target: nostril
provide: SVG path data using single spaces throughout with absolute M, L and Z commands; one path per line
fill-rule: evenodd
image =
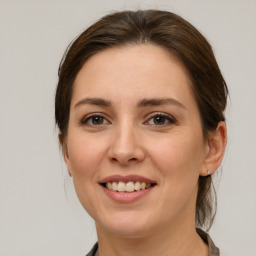
M 111 161 L 115 162 L 119 162 L 118 161 L 117 159 L 113 157 L 112 159 L 111 157 Z
M 121 164 L 127 165 L 129 163 L 138 161 L 137 160 L 137 158 L 123 158 L 119 157 L 121 158 L 112 157 L 111 160 L 113 163 L 117 163 L 117 162 Z

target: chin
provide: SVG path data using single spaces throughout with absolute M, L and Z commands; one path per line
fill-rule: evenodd
M 153 229 L 153 226 L 148 224 L 153 222 L 144 217 L 129 213 L 122 213 L 120 214 L 114 214 L 108 218 L 107 217 L 102 221 L 99 220 L 94 222 L 96 222 L 96 227 L 99 231 L 99 229 L 104 229 L 105 232 L 120 236 L 120 237 L 133 238 L 143 237 L 149 234 L 149 231 Z

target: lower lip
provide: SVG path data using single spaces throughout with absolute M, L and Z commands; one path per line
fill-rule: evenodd
M 147 188 L 147 189 L 131 192 L 118 192 L 114 191 L 102 186 L 103 190 L 107 196 L 114 200 L 115 201 L 121 203 L 129 203 L 134 202 L 145 196 L 152 191 L 152 190 L 155 186 Z

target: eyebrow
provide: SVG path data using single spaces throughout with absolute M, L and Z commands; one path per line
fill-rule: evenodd
M 167 104 L 171 104 L 176 105 L 183 108 L 186 108 L 181 102 L 175 99 L 171 98 L 153 98 L 149 99 L 143 99 L 138 102 L 137 107 L 156 106 L 164 105 Z M 77 108 L 78 106 L 86 104 L 93 105 L 108 107 L 112 106 L 112 102 L 101 98 L 86 98 L 81 100 L 75 104 L 74 108 Z
M 139 101 L 137 105 L 138 107 L 155 106 L 163 105 L 168 104 L 176 105 L 183 108 L 186 108 L 181 102 L 175 99 L 171 98 L 154 98 L 150 99 L 143 99 Z
M 113 104 L 109 101 L 101 98 L 86 98 L 81 100 L 75 104 L 74 108 L 76 108 L 81 105 L 87 104 L 92 105 L 103 106 L 108 107 L 112 105 Z

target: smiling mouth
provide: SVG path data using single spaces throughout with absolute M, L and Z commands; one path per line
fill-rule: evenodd
M 137 181 L 135 182 L 131 181 L 127 182 L 119 181 L 118 182 L 114 181 L 113 182 L 101 183 L 101 185 L 108 189 L 112 191 L 119 192 L 134 192 L 147 189 L 156 185 L 155 183 L 149 183 Z

